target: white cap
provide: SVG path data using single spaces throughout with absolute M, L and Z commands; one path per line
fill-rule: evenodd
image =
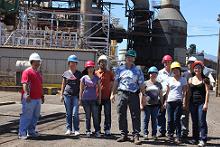
M 41 58 L 38 53 L 32 53 L 29 58 L 29 62 L 34 61 L 42 61 Z
M 188 62 L 195 62 L 197 60 L 196 57 L 192 56 L 190 58 L 189 56 Z
M 97 62 L 99 63 L 100 60 L 104 60 L 108 61 L 108 59 L 106 55 L 102 55 L 98 58 Z

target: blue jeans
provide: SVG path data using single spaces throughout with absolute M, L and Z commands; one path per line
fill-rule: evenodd
M 20 116 L 19 131 L 19 136 L 27 136 L 27 132 L 30 135 L 37 133 L 35 131 L 37 123 L 38 119 L 39 121 L 41 106 L 41 99 L 31 99 L 31 101 L 30 102 L 26 102 L 26 100 L 24 97 L 22 100 L 22 111 Z
M 176 136 L 177 138 L 181 138 L 181 120 L 180 120 L 182 113 L 182 101 L 175 101 L 173 102 L 168 102 L 167 104 L 168 120 L 168 135 L 173 136 L 176 129 Z
M 207 141 L 207 137 L 208 129 L 206 119 L 207 112 L 205 111 L 203 111 L 203 107 L 204 103 L 200 104 L 195 104 L 191 103 L 190 105 L 190 109 L 192 120 L 193 137 L 193 139 L 198 140 L 196 141 L 201 140 L 203 140 L 205 142 Z
M 100 120 L 99 124 L 101 125 L 101 118 L 102 106 L 104 106 L 104 113 L 105 117 L 104 126 L 104 131 L 112 129 L 111 128 L 111 103 L 110 99 L 106 99 L 108 100 L 103 100 L 101 101 L 101 105 L 99 107 L 99 122 Z
M 158 110 L 158 106 L 154 105 L 156 106 L 145 106 L 144 109 L 144 123 L 143 121 L 144 128 L 143 132 L 146 136 L 147 135 L 149 134 L 148 127 L 149 121 L 151 116 L 152 133 L 152 136 L 156 136 L 157 132 L 157 118 Z
M 166 109 L 161 110 L 159 107 L 158 112 L 157 118 L 158 124 L 159 132 L 164 135 L 166 134 Z
M 79 118 L 78 111 L 79 113 L 78 97 L 76 96 L 64 96 L 64 102 L 66 110 L 66 126 L 67 130 L 71 130 L 70 131 L 74 130 L 75 131 L 79 131 Z
M 95 132 L 100 132 L 99 118 L 98 111 L 99 108 L 97 100 L 82 100 L 82 104 L 85 112 L 86 118 L 86 132 L 91 132 L 91 115 L 93 119 L 93 123 L 95 130 Z

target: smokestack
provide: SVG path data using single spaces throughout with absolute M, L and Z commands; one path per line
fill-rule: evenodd
M 134 8 L 137 9 L 142 9 L 149 10 L 149 0 L 131 0 L 134 4 Z
M 180 0 L 161 0 L 161 8 L 174 8 L 178 10 L 180 9 Z
M 91 21 L 91 16 L 86 15 L 86 13 L 90 14 L 92 10 L 92 0 L 81 0 L 80 9 L 81 16 L 80 21 L 81 19 L 80 26 L 80 33 L 79 38 L 80 36 L 79 43 L 79 47 L 81 48 L 85 48 L 85 46 L 84 39 L 83 39 L 86 35 L 85 33 L 90 29 L 91 23 L 88 22 Z

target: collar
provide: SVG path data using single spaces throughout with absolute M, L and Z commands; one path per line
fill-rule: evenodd
M 170 73 L 164 68 L 162 69 L 163 73 L 163 74 L 170 75 L 171 75 L 171 71 Z

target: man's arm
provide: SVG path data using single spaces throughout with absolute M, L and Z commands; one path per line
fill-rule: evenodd
M 27 83 L 23 83 L 23 86 L 24 94 L 26 94 L 25 98 L 27 102 L 30 102 L 31 101 L 30 92 L 29 84 Z
M 117 93 L 118 81 L 116 79 L 113 84 L 112 89 L 111 97 L 110 98 L 113 103 L 114 103 L 116 94 Z

